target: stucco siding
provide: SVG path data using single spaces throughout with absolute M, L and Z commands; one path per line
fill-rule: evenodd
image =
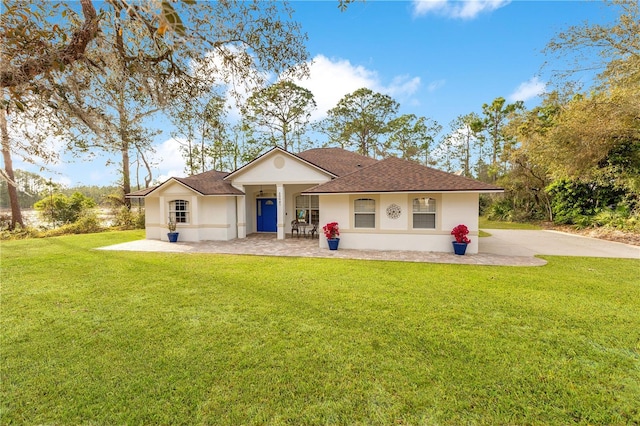
M 197 226 L 198 239 L 202 241 L 211 240 L 229 240 L 237 237 L 236 214 L 236 208 L 235 197 L 227 197 L 217 196 L 215 197 L 200 197 L 199 207 L 198 222 L 192 225 Z
M 146 197 L 145 200 L 145 233 L 147 239 L 154 239 L 159 240 L 161 237 L 161 231 L 162 225 L 160 219 L 160 211 L 159 206 L 160 202 L 159 198 L 155 197 Z
M 468 227 L 470 231 L 478 232 L 479 210 L 479 195 L 476 193 L 448 193 L 442 195 L 442 228 L 449 231 L 459 224 L 464 224 Z
M 377 208 L 377 213 L 379 212 L 379 222 L 381 230 L 406 230 L 411 226 L 410 221 L 410 212 L 408 205 L 408 198 L 406 194 L 381 194 Z M 400 216 L 396 218 L 389 217 L 386 212 L 388 207 L 396 207 L 394 206 L 400 207 Z
M 478 194 L 435 194 L 425 193 L 423 194 L 326 195 L 320 195 L 320 226 L 332 221 L 338 221 L 341 230 L 340 247 L 346 249 L 410 250 L 419 251 L 453 252 L 452 244 L 453 238 L 450 234 L 452 228 L 461 223 L 467 225 L 471 232 L 471 242 L 466 251 L 471 254 L 478 252 L 477 234 L 478 230 Z M 436 229 L 413 229 L 412 216 L 412 208 L 413 198 L 427 197 L 436 199 Z M 353 225 L 353 201 L 357 198 L 372 198 L 376 200 L 376 229 L 356 229 Z M 397 220 L 387 216 L 387 208 L 393 204 L 397 205 L 401 212 Z M 319 245 L 324 248 L 329 248 L 321 233 Z

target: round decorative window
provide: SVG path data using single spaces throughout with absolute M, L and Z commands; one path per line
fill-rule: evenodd
M 388 218 L 392 219 L 396 219 L 400 217 L 401 213 L 401 207 L 396 204 L 392 204 L 387 207 L 386 211 Z
M 285 159 L 281 156 L 277 156 L 274 160 L 273 162 L 275 167 L 278 169 L 282 169 L 284 167 L 285 163 Z

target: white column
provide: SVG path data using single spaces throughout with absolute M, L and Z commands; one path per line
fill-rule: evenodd
M 246 238 L 246 219 L 247 221 L 246 212 L 246 196 L 242 195 L 236 197 L 236 212 L 237 234 L 237 238 Z M 240 190 L 244 191 L 244 187 L 241 187 Z
M 281 240 L 285 239 L 285 193 L 283 184 L 276 184 L 277 202 L 277 239 Z

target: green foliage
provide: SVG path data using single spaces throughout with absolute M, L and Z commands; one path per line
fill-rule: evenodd
M 37 174 L 18 169 L 14 171 L 14 179 L 17 185 L 17 193 L 19 206 L 22 208 L 30 208 L 41 198 L 47 193 L 50 186 L 50 182 Z M 10 208 L 10 203 L 7 185 L 9 184 L 4 180 L 0 180 L 0 208 Z
M 53 194 L 42 199 L 33 206 L 40 214 L 43 219 L 53 221 L 54 224 L 68 224 L 76 222 L 87 210 L 96 207 L 96 203 L 91 199 L 78 192 L 76 192 L 69 197 L 63 194 Z
M 122 230 L 141 229 L 145 229 L 145 215 L 144 211 L 138 212 L 133 211 L 125 206 L 123 206 L 117 210 L 114 216 L 113 225 L 114 226 Z
M 622 192 L 610 186 L 599 185 L 594 182 L 583 182 L 575 180 L 559 179 L 548 186 L 546 190 L 552 197 L 551 204 L 554 216 L 554 222 L 561 224 L 575 224 L 582 227 L 587 226 L 590 222 L 589 217 L 593 216 L 611 206 L 617 206 L 622 199 Z
M 590 224 L 594 226 L 601 226 L 624 230 L 639 232 L 640 234 L 640 215 L 636 214 L 632 214 L 628 206 L 624 205 L 620 205 L 615 209 L 603 209 L 591 218 Z
M 514 208 L 513 204 L 512 199 L 504 197 L 500 199 L 494 200 L 491 204 L 486 210 L 486 216 L 489 220 L 496 221 L 504 221 L 508 222 L 513 221 L 514 212 Z
M 317 106 L 311 91 L 286 80 L 282 80 L 252 94 L 246 102 L 243 112 L 245 123 L 255 132 L 259 134 L 258 138 L 266 146 L 280 146 L 284 149 L 294 152 L 301 152 L 301 146 L 295 147 L 294 142 L 300 139 L 308 127 L 311 114 Z
M 144 238 L 140 230 L 3 243 L 0 329 L 2 369 L 0 424 L 112 424 L 321 425 L 325 424 L 552 425 L 582 424 L 633 425 L 640 421 L 639 333 L 640 288 L 636 276 L 640 261 L 629 259 L 549 257 L 545 267 L 493 267 L 374 261 L 193 254 L 98 251 L 94 248 Z
M 0 223 L 0 241 L 17 240 L 33 238 L 38 238 L 42 236 L 42 232 L 35 228 L 27 226 L 23 227 L 18 224 L 12 231 L 6 224 L 4 217 Z
M 332 144 L 336 144 L 344 148 L 351 148 L 363 155 L 375 157 L 385 152 L 378 138 L 386 134 L 391 130 L 389 124 L 396 114 L 400 105 L 388 95 L 375 92 L 367 88 L 361 88 L 344 96 L 335 107 L 329 110 L 323 123 L 324 129 L 327 133 Z
M 88 234 L 101 232 L 105 230 L 95 212 L 91 211 L 83 211 L 75 222 L 67 224 L 57 228 L 47 230 L 42 232 L 38 237 L 50 237 L 73 234 Z

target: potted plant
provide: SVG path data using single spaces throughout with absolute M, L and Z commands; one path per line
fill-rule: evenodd
M 472 241 L 466 236 L 470 233 L 466 225 L 460 224 L 453 228 L 450 235 L 454 235 L 455 241 L 451 243 L 453 243 L 454 253 L 458 255 L 464 255 L 466 251 L 467 245 Z
M 326 224 L 323 228 L 324 233 L 328 243 L 330 250 L 337 250 L 340 239 L 336 237 L 340 235 L 339 233 L 339 227 L 337 222 L 332 222 Z
M 170 217 L 167 225 L 169 230 L 169 233 L 167 234 L 169 241 L 173 243 L 177 242 L 179 234 L 176 230 L 177 224 Z

